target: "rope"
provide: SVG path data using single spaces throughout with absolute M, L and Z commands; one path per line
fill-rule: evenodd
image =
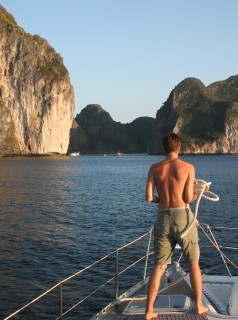
M 185 237 L 186 235 L 191 229 L 193 225 L 197 218 L 199 205 L 202 197 L 210 201 L 214 201 L 214 202 L 219 200 L 219 197 L 214 193 L 208 190 L 211 184 L 211 182 L 207 182 L 203 180 L 199 179 L 195 179 L 194 186 L 194 193 L 198 195 L 198 196 L 195 208 L 194 218 L 192 222 L 188 228 L 182 233 L 181 238 Z M 206 193 L 210 195 L 212 195 L 212 197 L 210 197 L 203 194 Z
M 205 180 L 199 179 L 195 179 L 194 188 L 194 192 L 199 195 L 201 191 L 202 192 L 203 191 L 202 196 L 204 198 L 210 201 L 215 201 L 213 202 L 219 201 L 219 197 L 214 193 L 209 190 L 209 188 L 211 184 L 211 182 L 206 182 Z M 206 195 L 205 194 L 205 193 L 212 195 L 214 197 L 210 197 Z M 204 189 L 204 192 L 203 190 Z
M 229 227 L 217 226 L 219 227 L 214 226 L 210 226 L 211 229 L 219 229 L 234 230 L 238 230 L 238 227 Z

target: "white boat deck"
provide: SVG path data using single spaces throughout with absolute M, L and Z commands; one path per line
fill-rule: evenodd
M 179 306 L 177 311 L 171 312 L 172 308 L 170 307 L 167 312 L 162 308 L 156 310 L 156 303 L 155 306 L 155 312 L 159 311 L 158 312 L 160 320 L 197 320 L 201 319 L 206 320 L 208 319 L 206 314 L 197 316 L 195 306 L 193 302 L 193 293 L 190 286 L 188 284 L 183 278 L 181 281 L 165 290 L 157 297 L 165 296 L 171 297 L 175 295 L 186 296 L 190 300 L 191 304 L 186 308 L 181 308 L 181 311 L 179 311 Z M 113 306 L 107 310 L 107 308 L 103 314 L 99 314 L 93 319 L 104 320 L 113 320 L 111 319 L 120 320 L 140 320 L 144 319 L 144 312 L 146 303 L 146 299 L 139 302 L 135 302 L 133 308 L 130 308 L 135 311 L 133 312 L 128 311 L 128 304 L 133 303 L 129 301 L 125 300 L 118 305 Z M 146 297 L 147 287 L 145 284 L 140 290 L 135 293 L 132 297 Z M 171 282 L 176 280 L 176 277 L 181 277 L 181 274 L 174 272 L 173 277 L 169 279 Z M 139 312 L 141 314 L 135 314 Z M 163 287 L 162 283 L 161 290 Z M 138 307 L 137 309 L 136 304 Z

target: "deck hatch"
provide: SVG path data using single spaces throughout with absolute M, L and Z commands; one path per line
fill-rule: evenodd
M 185 295 L 158 295 L 155 302 L 154 309 L 155 313 L 178 313 L 185 312 L 189 309 L 191 302 L 190 298 Z M 141 301 L 132 301 L 128 304 L 123 313 L 124 314 L 144 314 L 145 312 L 146 303 L 146 296 L 140 296 L 138 297 L 134 297 L 140 299 L 144 297 L 145 299 L 145 300 Z

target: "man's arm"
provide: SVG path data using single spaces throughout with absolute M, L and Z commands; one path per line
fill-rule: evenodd
M 193 166 L 191 164 L 188 171 L 188 176 L 185 184 L 184 197 L 185 204 L 186 203 L 190 203 L 195 200 L 197 196 L 194 193 L 194 186 L 195 174 L 195 170 Z
M 155 188 L 155 183 L 153 173 L 153 166 L 151 166 L 148 173 L 146 188 L 146 193 L 145 195 L 146 199 L 148 202 L 159 203 L 159 197 L 154 194 Z

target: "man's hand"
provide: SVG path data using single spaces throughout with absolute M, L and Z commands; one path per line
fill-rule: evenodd
M 150 202 L 156 203 L 159 203 L 159 199 L 160 200 L 158 196 L 154 195 L 153 198 L 154 199 Z

